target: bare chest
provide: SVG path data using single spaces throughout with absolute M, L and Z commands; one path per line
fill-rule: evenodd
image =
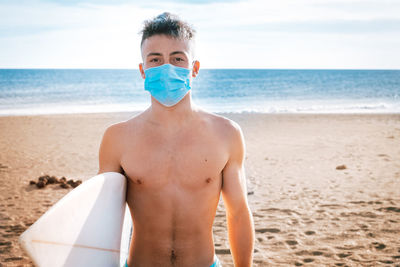
M 164 135 L 155 131 L 152 131 L 136 136 L 135 140 L 126 143 L 121 159 L 121 165 L 130 181 L 142 188 L 152 189 L 163 188 L 168 185 L 172 185 L 189 190 L 196 190 L 200 187 L 220 183 L 221 173 L 228 159 L 228 152 L 224 143 L 221 139 L 209 132 L 203 132 L 189 131 L 185 133 L 176 135 Z

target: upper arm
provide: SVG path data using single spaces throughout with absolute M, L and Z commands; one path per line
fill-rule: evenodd
M 121 142 L 121 125 L 115 124 L 107 128 L 103 136 L 99 150 L 99 169 L 98 174 L 106 172 L 118 172 L 122 173 L 122 169 L 120 164 L 121 152 L 121 147 L 122 149 Z
M 223 176 L 222 195 L 226 209 L 228 214 L 235 216 L 234 215 L 248 208 L 247 201 L 247 193 L 245 172 L 244 168 L 245 146 L 243 135 L 239 125 L 233 122 L 232 121 L 228 136 L 229 144 L 229 158 L 223 170 Z

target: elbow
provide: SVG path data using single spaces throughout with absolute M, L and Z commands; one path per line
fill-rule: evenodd
M 235 221 L 251 220 L 252 222 L 252 215 L 251 211 L 249 207 L 246 202 L 246 204 L 241 205 L 232 209 L 227 210 L 227 219 L 230 221 L 237 222 Z

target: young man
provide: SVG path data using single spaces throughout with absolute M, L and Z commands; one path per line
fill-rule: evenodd
M 133 232 L 126 266 L 134 267 L 147 266 L 185 266 L 196 267 L 221 266 L 214 252 L 212 227 L 221 191 L 226 210 L 229 239 L 235 266 L 251 266 L 253 254 L 254 236 L 253 220 L 247 201 L 247 193 L 244 169 L 245 145 L 240 127 L 231 120 L 203 111 L 194 105 L 191 98 L 191 81 L 198 73 L 200 65 L 198 61 L 194 61 L 194 29 L 174 15 L 164 13 L 150 21 L 146 21 L 143 31 L 141 47 L 143 62 L 138 66 L 145 81 L 145 89 L 151 93 L 151 106 L 131 119 L 111 126 L 105 131 L 99 153 L 99 173 L 108 172 L 120 172 L 126 176 L 128 183 L 126 199 L 133 219 Z

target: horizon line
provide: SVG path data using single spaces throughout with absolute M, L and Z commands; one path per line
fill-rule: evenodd
M 374 70 L 399 71 L 400 69 L 400 68 L 201 68 L 200 71 L 203 70 Z M 10 68 L 0 67 L 0 70 L 135 70 L 139 71 L 139 69 L 137 68 L 62 68 L 58 67 L 54 68 L 41 68 L 43 67 L 33 68 L 20 67 L 14 68 L 16 67 Z

